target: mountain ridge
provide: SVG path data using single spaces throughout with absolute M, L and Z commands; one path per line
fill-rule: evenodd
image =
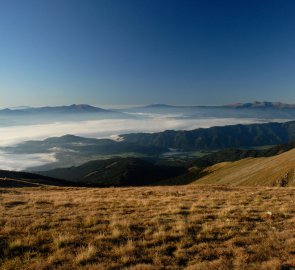
M 255 101 L 251 102 L 239 102 L 222 105 L 176 105 L 161 103 L 154 103 L 136 107 L 133 108 L 141 109 L 139 108 L 146 109 L 155 109 L 176 108 L 210 108 L 215 109 L 213 108 L 236 109 L 291 109 L 295 109 L 295 104 L 279 102 L 261 101 Z
M 258 101 L 253 101 L 255 102 L 241 103 L 235 103 L 222 106 L 227 108 L 246 109 L 253 109 L 251 108 L 260 109 L 295 109 L 295 104 L 290 104 L 279 102 Z
M 113 111 L 104 109 L 86 104 L 71 104 L 73 105 L 57 106 L 33 107 L 23 108 L 19 108 L 13 109 L 7 108 L 0 110 L 0 113 L 11 114 L 20 114 L 25 113 L 23 114 L 44 113 L 110 113 L 110 112 L 114 113 Z
M 141 109 L 139 108 L 146 109 L 152 109 L 156 108 L 160 109 L 171 108 L 222 108 L 245 109 L 295 109 L 295 104 L 290 103 L 286 103 L 277 101 L 278 102 L 262 101 L 254 101 L 252 102 L 239 102 L 222 105 L 177 105 L 162 103 L 153 103 L 145 105 L 137 106 L 130 108 Z M 73 111 L 79 111 L 102 112 L 116 112 L 119 110 L 124 110 L 123 108 L 119 108 L 114 110 L 110 109 L 105 109 L 87 104 L 70 104 L 72 105 L 48 106 L 33 107 L 29 106 L 20 106 L 4 108 L 0 109 L 0 112 L 15 112 L 52 111 L 56 110 Z
M 61 168 L 48 171 L 38 172 L 39 174 L 50 177 L 58 177 L 66 180 L 70 180 L 76 183 L 85 185 L 106 187 L 109 186 L 138 186 L 149 185 L 157 182 L 158 181 L 178 175 L 184 172 L 184 168 L 178 167 L 164 166 L 156 165 L 142 159 L 131 157 L 127 158 L 114 158 L 103 160 L 98 160 L 90 161 L 79 166 L 74 166 L 67 168 Z
M 223 126 L 217 126 L 209 128 L 201 128 L 187 131 L 183 130 L 178 131 L 174 130 L 167 130 L 162 132 L 152 133 L 133 133 L 120 135 L 123 141 L 144 146 L 152 146 L 178 149 L 190 151 L 223 149 L 230 148 L 253 147 L 288 143 L 295 140 L 295 121 L 291 121 L 281 123 L 275 122 L 256 124 L 250 124 L 242 125 L 242 124 Z
M 0 187 L 30 187 L 51 186 L 75 186 L 76 184 L 71 181 L 67 181 L 60 179 L 33 173 L 15 171 L 1 170 L 0 171 Z

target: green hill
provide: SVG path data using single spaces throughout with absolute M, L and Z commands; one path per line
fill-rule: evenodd
M 177 167 L 163 166 L 155 165 L 142 159 L 134 158 L 114 158 L 110 159 L 91 161 L 80 166 L 67 168 L 62 168 L 44 172 L 40 172 L 40 174 L 47 176 L 60 178 L 72 181 L 81 184 L 97 186 L 139 186 L 152 184 L 163 179 L 174 177 L 185 172 L 185 168 Z

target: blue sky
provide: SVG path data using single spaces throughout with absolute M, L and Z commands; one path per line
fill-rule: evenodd
M 295 34 L 295 2 L 286 0 L 233 1 L 187 0 L 79 0 L 0 0 L 0 106 L 35 105 L 55 105 L 76 103 L 105 104 L 136 104 L 159 103 L 184 104 L 222 104 L 240 101 L 265 100 L 295 103 Z

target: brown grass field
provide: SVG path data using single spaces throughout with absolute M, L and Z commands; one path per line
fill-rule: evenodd
M 205 169 L 205 176 L 195 181 L 195 184 L 205 185 L 206 184 L 225 185 L 248 186 L 291 186 L 295 187 L 295 149 L 282 153 L 282 154 L 269 157 L 253 158 L 247 158 L 233 162 L 225 162 L 219 163 Z
M 60 188 L 48 187 L 0 189 L 0 269 L 115 269 L 143 270 L 162 269 L 185 269 L 190 270 L 205 269 L 248 269 L 294 269 L 295 259 L 295 188 L 286 188 L 203 186 L 193 185 L 189 186 L 124 188 Z

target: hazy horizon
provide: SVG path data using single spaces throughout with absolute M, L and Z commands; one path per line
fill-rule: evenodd
M 137 107 L 152 105 L 159 105 L 184 106 L 213 106 L 211 107 L 218 106 L 224 106 L 234 104 L 243 103 L 264 102 L 268 102 L 288 104 L 295 104 L 295 100 L 294 103 L 289 101 L 284 102 L 280 100 L 271 100 L 263 99 L 261 100 L 245 100 L 243 101 L 239 100 L 235 102 L 217 103 L 201 104 L 190 102 L 192 103 L 179 103 L 157 102 L 149 103 L 127 104 L 106 104 L 86 103 L 82 103 L 76 102 L 72 103 L 66 102 L 68 103 L 43 103 L 32 105 L 27 104 L 9 105 L 4 105 L 0 106 L 0 109 L 21 109 L 30 108 L 51 107 L 67 106 L 76 105 L 89 105 L 95 107 L 106 109 L 121 109 Z

